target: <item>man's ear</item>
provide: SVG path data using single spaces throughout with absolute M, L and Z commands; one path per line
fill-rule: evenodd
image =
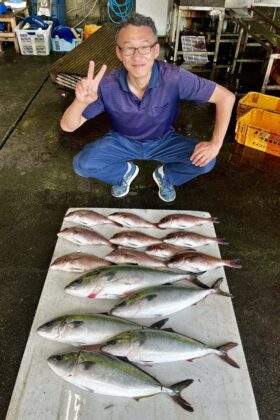
M 122 58 L 120 50 L 119 49 L 117 45 L 116 47 L 116 54 L 118 59 L 122 62 Z
M 154 58 L 157 58 L 159 56 L 160 50 L 160 46 L 158 42 L 154 47 L 153 52 L 154 50 Z

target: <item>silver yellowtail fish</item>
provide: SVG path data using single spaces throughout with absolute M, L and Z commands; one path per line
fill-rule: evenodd
M 92 210 L 79 209 L 81 210 L 76 210 L 68 213 L 64 218 L 64 220 L 75 223 L 90 227 L 92 226 L 104 224 L 113 224 L 115 223 L 106 217 Z
M 116 264 L 135 264 L 143 266 L 152 267 L 166 267 L 166 261 L 159 258 L 150 256 L 144 252 L 138 251 L 134 249 L 123 248 L 119 248 L 111 252 L 110 254 L 106 255 L 105 259 Z
M 168 315 L 177 312 L 197 303 L 212 294 L 230 297 L 233 295 L 223 291 L 219 287 L 223 279 L 221 277 L 213 284 L 211 288 L 203 289 L 197 289 L 168 285 L 153 287 L 137 292 L 125 298 L 114 307 L 110 312 L 112 315 L 124 318 L 151 318 Z
M 54 341 L 80 346 L 100 344 L 110 339 L 114 336 L 122 332 L 130 330 L 147 328 L 133 322 L 107 315 L 101 314 L 69 314 L 54 319 L 44 324 L 37 329 L 38 334 L 43 337 Z M 152 328 L 161 328 L 166 323 L 167 319 L 153 325 Z
M 171 214 L 161 219 L 157 226 L 160 228 L 165 229 L 186 229 L 201 225 L 208 223 L 218 223 L 218 219 L 216 217 L 212 217 L 208 218 L 200 217 L 184 214 Z
M 56 235 L 67 240 L 75 243 L 79 245 L 106 245 L 112 247 L 112 244 L 104 237 L 98 233 L 93 230 L 88 228 L 80 227 L 74 226 L 76 227 L 72 227 L 66 228 L 61 231 Z
M 133 398 L 137 400 L 142 398 L 151 396 L 162 393 L 166 393 L 177 403 L 184 409 L 188 411 L 193 411 L 193 409 L 187 401 L 181 397 L 180 393 L 194 381 L 190 379 L 178 383 L 168 387 L 164 386 L 154 378 L 137 367 L 127 362 L 122 361 L 115 357 L 96 352 L 87 352 L 81 351 L 65 354 L 61 354 L 52 356 L 48 359 L 48 363 L 51 369 L 59 376 L 80 388 L 100 394 L 118 397 L 124 397 Z
M 199 283 L 194 275 L 185 273 L 179 273 L 168 270 L 163 270 L 131 265 L 116 265 L 118 266 L 105 267 L 94 270 L 78 278 L 65 287 L 65 291 L 70 294 L 81 297 L 108 299 L 115 299 L 126 296 L 135 291 L 143 289 L 153 285 L 159 285 L 167 283 L 171 283 L 182 280 L 188 280 L 195 283 Z
M 215 237 L 210 237 L 202 235 L 197 233 L 191 232 L 179 231 L 181 232 L 175 232 L 168 234 L 164 239 L 163 237 L 163 242 L 183 247 L 197 247 L 214 243 L 221 244 L 228 244 L 224 239 Z
M 71 272 L 77 272 L 81 273 L 105 266 L 110 266 L 111 264 L 110 262 L 90 254 L 79 252 L 75 252 L 59 257 L 51 263 L 51 269 L 55 270 Z
M 191 360 L 212 354 L 216 355 L 229 364 L 234 367 L 239 368 L 238 364 L 228 356 L 227 351 L 238 345 L 230 342 L 216 348 L 211 348 L 204 344 L 198 341 L 183 335 L 165 330 L 151 330 L 145 330 L 127 331 L 119 334 L 101 346 L 102 351 L 109 354 L 122 357 L 126 357 L 129 361 L 142 364 L 171 362 L 185 360 Z
M 150 235 L 141 232 L 133 231 L 124 231 L 126 232 L 122 232 L 115 234 L 111 239 L 110 237 L 110 242 L 114 244 L 126 247 L 136 248 L 141 247 L 145 247 L 150 245 L 157 244 L 162 242 L 162 239 L 154 237 Z
M 172 257 L 167 264 L 168 268 L 184 270 L 195 273 L 201 273 L 206 271 L 215 269 L 223 266 L 227 266 L 233 268 L 241 268 L 239 260 L 235 259 L 231 260 L 227 260 L 218 258 L 201 253 L 189 253 L 188 251 L 183 253 L 177 254 Z
M 132 213 L 126 212 L 115 212 L 108 216 L 109 219 L 113 221 L 122 226 L 132 228 L 154 228 L 155 224 L 150 222 L 139 216 Z
M 148 255 L 157 257 L 162 258 L 169 258 L 177 254 L 178 253 L 183 252 L 187 249 L 179 246 L 174 245 L 167 243 L 162 243 L 160 244 L 152 245 L 148 247 L 145 251 Z M 190 252 L 196 252 L 195 248 L 191 248 L 187 250 Z

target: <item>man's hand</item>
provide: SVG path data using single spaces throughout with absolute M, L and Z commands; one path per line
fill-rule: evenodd
M 194 165 L 201 167 L 206 166 L 211 160 L 217 156 L 221 147 L 221 144 L 220 146 L 210 141 L 206 142 L 200 142 L 196 145 L 193 153 L 190 158 L 190 159 Z
M 99 84 L 107 69 L 106 65 L 103 65 L 100 70 L 94 78 L 94 69 L 95 65 L 93 61 L 90 62 L 86 79 L 83 79 L 76 84 L 76 88 L 75 92 L 76 94 L 76 98 L 80 103 L 84 105 L 88 105 L 93 102 L 97 100 L 98 96 L 97 91 L 98 93 L 98 88 Z

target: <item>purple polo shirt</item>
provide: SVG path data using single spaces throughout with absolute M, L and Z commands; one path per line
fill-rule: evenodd
M 178 66 L 162 62 L 156 60 L 153 65 L 151 78 L 142 100 L 139 100 L 135 94 L 130 91 L 127 82 L 127 72 L 125 68 L 116 69 L 104 76 L 100 83 L 98 93 L 99 97 L 96 101 L 87 106 L 82 115 L 87 119 L 93 118 L 104 111 L 106 111 L 111 119 L 112 129 L 122 135 L 130 139 L 143 140 L 156 139 L 175 129 L 172 126 L 176 118 L 180 102 L 183 99 L 196 101 L 204 103 L 208 102 L 216 86 L 215 82 L 200 77 Z

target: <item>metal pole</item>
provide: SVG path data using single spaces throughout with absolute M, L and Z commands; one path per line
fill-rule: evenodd
M 181 18 L 181 11 L 179 6 L 178 17 L 177 16 L 176 30 L 176 37 L 175 44 L 174 55 L 174 59 L 173 60 L 175 64 L 177 60 L 177 55 L 179 43 L 180 28 Z
M 231 71 L 231 75 L 233 75 L 235 71 L 237 60 L 239 54 L 240 44 L 241 46 L 241 42 L 243 35 L 244 29 L 245 28 L 241 27 L 237 43 L 235 50 L 232 66 Z
M 215 50 L 214 54 L 212 67 L 211 76 L 210 76 L 212 80 L 214 79 L 217 62 L 219 48 L 220 44 L 221 36 L 223 25 L 225 13 L 225 9 L 221 9 L 218 18 L 219 20 L 217 30 L 215 46 Z

